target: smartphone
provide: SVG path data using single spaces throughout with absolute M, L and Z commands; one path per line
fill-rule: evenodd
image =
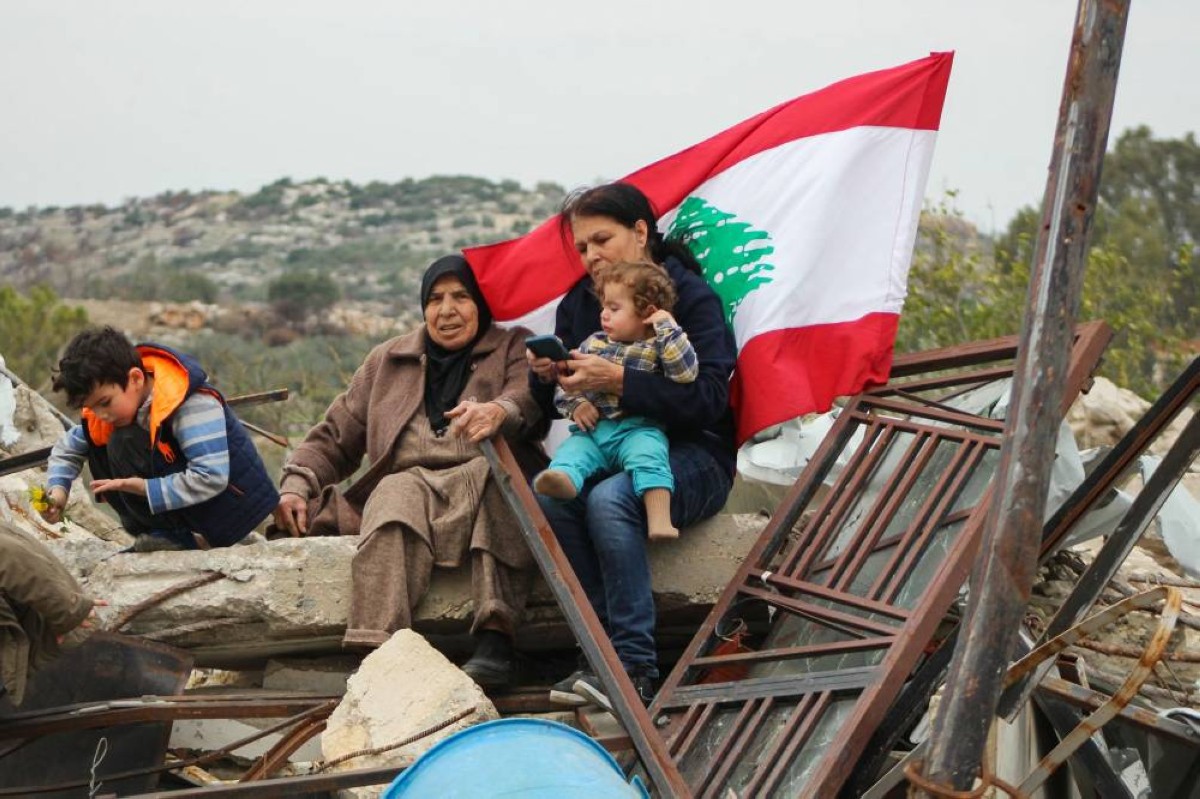
M 561 341 L 555 335 L 536 335 L 525 338 L 525 346 L 537 356 L 549 358 L 554 362 L 566 361 L 570 359 L 569 353 Z

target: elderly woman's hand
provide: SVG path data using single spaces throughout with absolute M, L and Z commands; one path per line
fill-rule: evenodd
M 572 350 L 570 364 L 571 370 L 570 374 L 560 373 L 558 383 L 567 393 L 576 394 L 591 391 L 613 394 L 620 396 L 623 392 L 624 367 L 607 360 L 597 355 L 582 354 L 577 350 Z
M 305 534 L 308 526 L 307 511 L 308 500 L 298 494 L 290 493 L 281 493 L 279 501 L 273 512 L 275 524 L 278 528 L 285 530 L 293 537 L 299 537 Z
M 471 442 L 476 443 L 491 437 L 499 431 L 507 416 L 507 412 L 500 404 L 493 402 L 480 403 L 472 400 L 464 400 L 444 415 L 452 420 L 449 430 L 451 434 L 458 436 L 467 436 Z

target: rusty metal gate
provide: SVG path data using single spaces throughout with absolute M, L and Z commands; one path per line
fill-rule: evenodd
M 928 645 L 967 576 L 977 545 L 991 479 L 997 464 L 1003 421 L 988 414 L 1004 395 L 1016 342 L 1012 338 L 898 359 L 893 375 L 911 379 L 853 397 L 667 680 L 650 710 L 681 774 L 696 797 L 755 796 L 832 796 L 845 781 L 874 729 Z M 1112 332 L 1101 322 L 1079 327 L 1073 348 L 1066 395 L 1070 402 L 1086 382 Z M 771 616 L 768 632 L 754 651 L 716 654 L 722 631 L 733 626 L 747 604 L 765 605 Z M 730 680 L 730 666 L 741 670 Z

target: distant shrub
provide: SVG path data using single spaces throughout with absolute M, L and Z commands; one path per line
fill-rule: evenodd
M 189 302 L 194 300 L 209 304 L 215 303 L 219 296 L 219 289 L 215 282 L 204 275 L 192 272 L 175 273 L 167 279 L 162 299 L 178 302 Z
M 301 338 L 303 334 L 289 327 L 274 327 L 264 332 L 262 339 L 264 344 L 269 347 L 280 347 L 289 345 Z
M 290 178 L 285 177 L 275 182 L 263 187 L 257 192 L 242 199 L 229 209 L 230 216 L 236 219 L 260 219 L 281 213 L 284 209 L 283 199 L 285 191 L 293 185 Z
M 315 272 L 289 272 L 269 283 L 267 293 L 268 299 L 277 314 L 290 323 L 301 323 L 311 314 L 324 310 L 336 302 L 340 295 L 339 287 L 329 275 Z

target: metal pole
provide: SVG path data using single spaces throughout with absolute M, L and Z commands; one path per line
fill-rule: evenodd
M 546 582 L 613 705 L 614 714 L 621 723 L 659 796 L 665 799 L 690 799 L 692 794 L 636 692 L 572 568 L 523 476 L 507 443 L 502 437 L 480 442 L 480 447 L 488 460 L 492 473 Z
M 1010 413 L 982 549 L 971 580 L 971 596 L 947 682 L 947 689 L 931 732 L 930 756 L 923 775 L 930 781 L 961 791 L 970 789 L 979 773 L 983 749 L 994 717 L 1001 686 L 1031 592 L 1043 522 L 1048 481 L 1063 398 L 1063 386 L 1075 314 L 1078 307 L 1092 219 L 1106 143 L 1128 12 L 1128 0 L 1080 0 L 1043 204 L 1043 213 L 1017 358 Z

